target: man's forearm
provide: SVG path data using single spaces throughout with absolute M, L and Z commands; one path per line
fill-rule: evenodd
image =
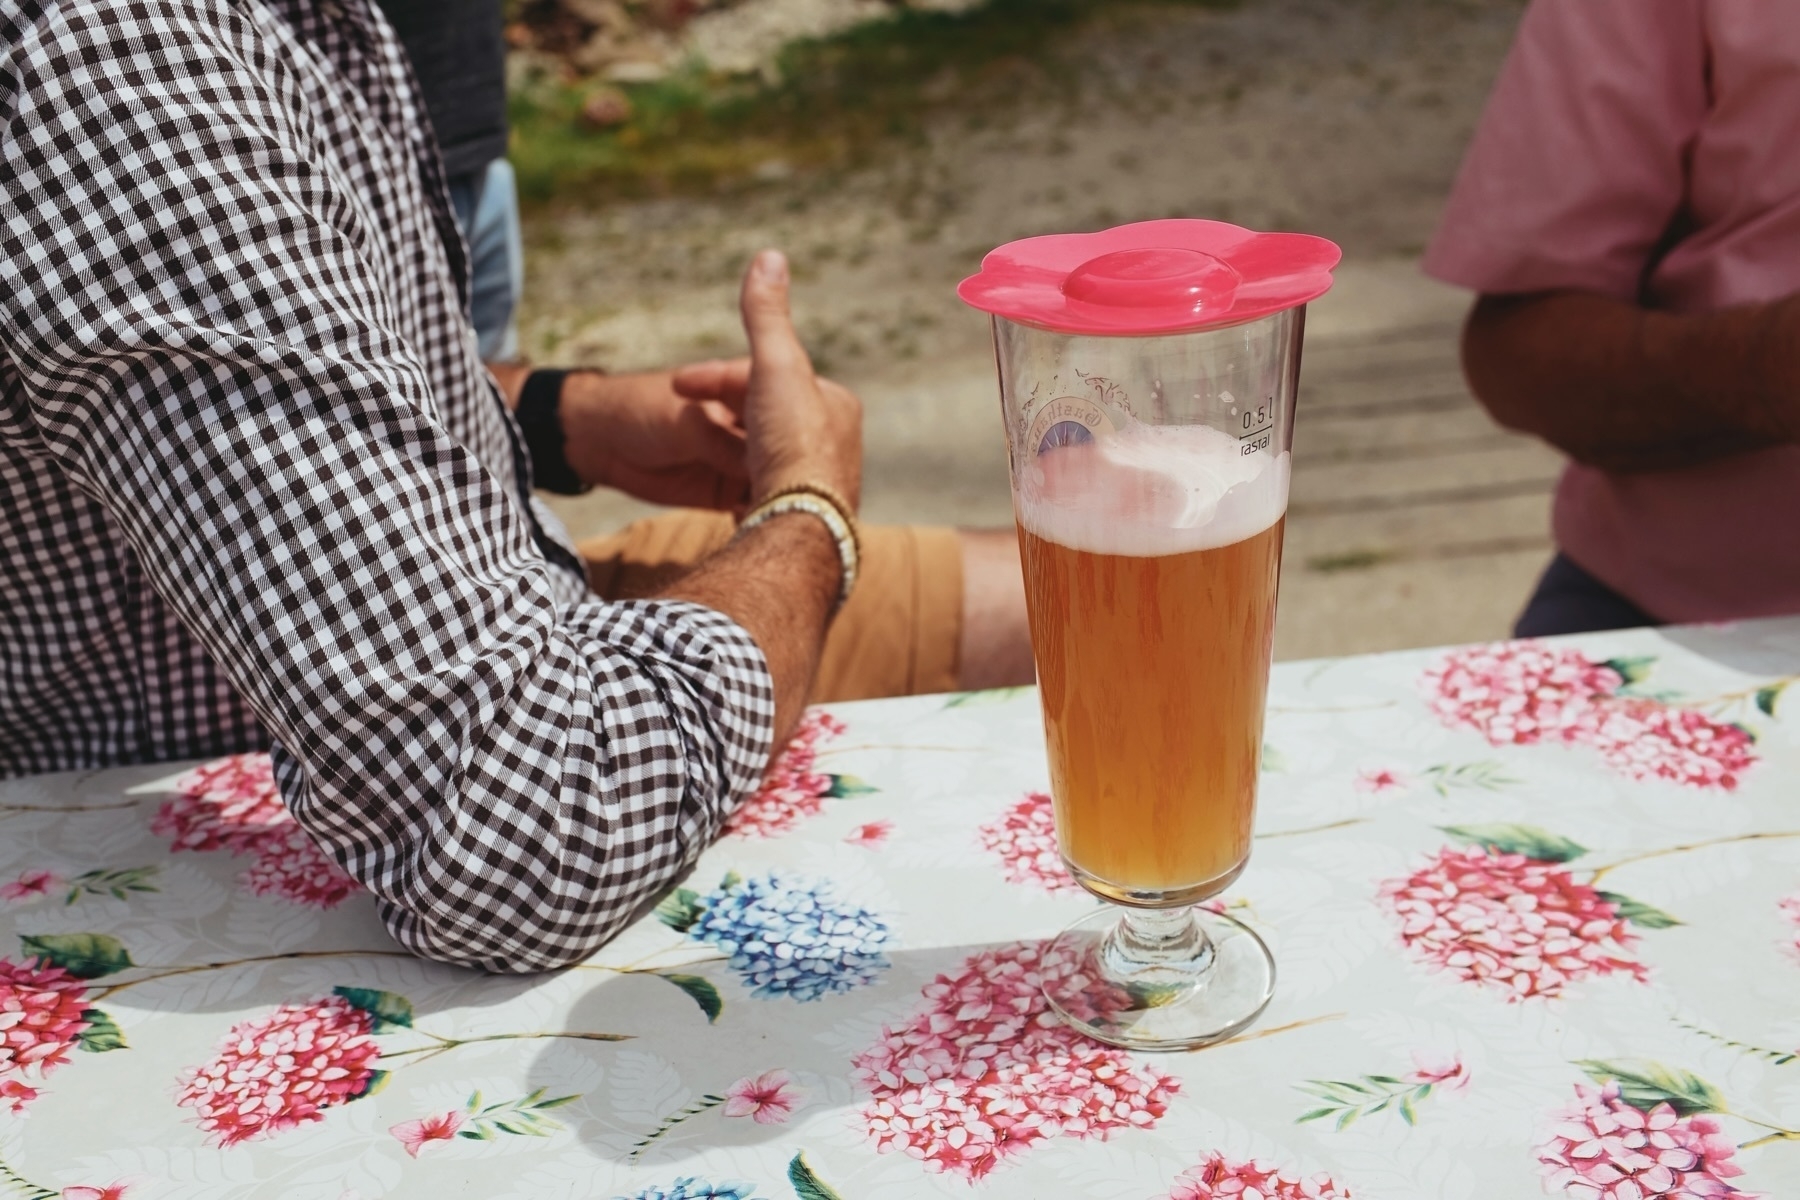
M 1618 472 L 1666 469 L 1794 440 L 1800 432 L 1800 351 L 1796 299 L 1693 315 L 1662 313 L 1597 295 L 1569 292 L 1481 298 L 1470 316 L 1463 341 L 1463 361 L 1472 388 L 1485 407 L 1505 426 L 1536 434 L 1583 463 Z
M 748 631 L 763 651 L 776 689 L 775 744 L 781 746 L 797 723 L 811 688 L 841 581 L 841 565 L 835 541 L 825 525 L 810 514 L 794 513 L 777 516 L 742 534 L 660 597 L 694 602 L 726 614 Z

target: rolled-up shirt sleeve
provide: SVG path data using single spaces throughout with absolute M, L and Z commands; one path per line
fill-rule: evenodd
M 772 743 L 773 691 L 763 655 L 747 632 L 720 613 L 680 602 L 605 603 L 578 593 L 540 548 L 520 497 L 445 429 L 422 358 L 394 307 L 407 264 L 390 260 L 364 196 L 334 177 L 304 103 L 240 8 L 196 0 L 194 25 L 175 29 L 149 6 L 112 5 L 105 20 L 73 21 L 52 11 L 0 74 L 0 337 L 26 398 L 29 439 L 116 522 L 153 586 L 221 667 L 277 743 L 277 771 L 293 815 L 373 894 L 396 940 L 425 957 L 501 971 L 542 970 L 583 959 L 690 865 L 763 771 Z

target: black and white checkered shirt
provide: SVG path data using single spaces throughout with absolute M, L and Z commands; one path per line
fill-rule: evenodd
M 291 811 L 376 898 L 394 937 L 419 955 L 498 970 L 535 970 L 581 959 L 693 860 L 766 765 L 773 695 L 763 656 L 745 631 L 718 613 L 679 603 L 606 604 L 591 597 L 561 531 L 529 497 L 529 463 L 465 319 L 465 257 L 403 53 L 367 0 L 9 0 L 0 6 L 0 776 L 204 756 L 270 745 Z

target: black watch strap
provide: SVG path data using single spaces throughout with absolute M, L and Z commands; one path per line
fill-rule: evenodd
M 559 411 L 563 383 L 569 371 L 558 369 L 538 369 L 530 372 L 525 382 L 514 414 L 530 456 L 534 486 L 557 494 L 576 495 L 588 490 L 567 462 L 564 437 Z

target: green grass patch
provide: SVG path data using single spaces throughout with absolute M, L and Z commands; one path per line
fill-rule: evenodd
M 1022 95 L 1064 75 L 1078 88 L 1075 54 L 1082 30 L 1150 7 L 1234 8 L 1235 0 L 991 0 L 961 14 L 903 10 L 890 20 L 866 24 L 832 37 L 793 43 L 780 55 L 772 79 L 725 76 L 694 62 L 656 82 L 622 86 L 634 109 L 628 122 L 610 131 L 590 128 L 580 118 L 583 102 L 604 83 L 531 79 L 516 89 L 509 106 L 514 131 L 510 152 L 526 202 L 592 202 L 622 196 L 710 190 L 754 177 L 758 168 L 778 160 L 797 170 L 859 165 L 898 141 L 921 136 L 929 118 L 952 108 L 978 119 L 1019 104 Z

